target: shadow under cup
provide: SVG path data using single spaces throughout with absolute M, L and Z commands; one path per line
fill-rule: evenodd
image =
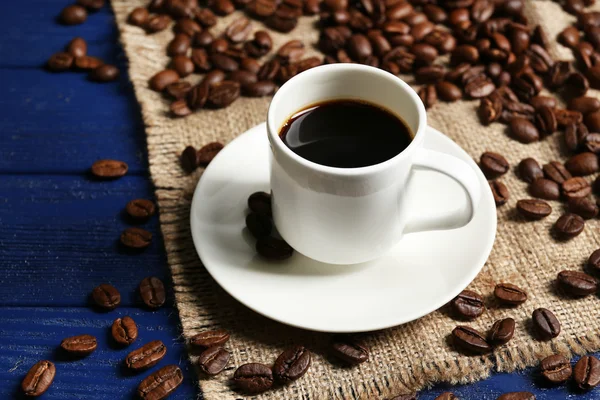
M 410 86 L 391 74 L 375 68 L 356 64 L 335 64 L 313 68 L 296 76 L 281 87 L 272 100 L 267 117 L 267 130 L 272 151 L 271 170 L 271 187 L 273 195 L 273 217 L 280 234 L 295 250 L 318 261 L 334 264 L 354 264 L 371 260 L 384 254 L 400 240 L 406 219 L 406 211 L 403 203 L 405 188 L 412 166 L 412 156 L 422 144 L 426 123 L 425 109 L 419 97 Z M 292 115 L 314 104 L 337 99 L 365 101 L 383 107 L 402 119 L 413 134 L 413 140 L 400 154 L 381 163 L 359 168 L 337 168 L 314 163 L 301 157 L 288 148 L 279 136 L 280 130 Z

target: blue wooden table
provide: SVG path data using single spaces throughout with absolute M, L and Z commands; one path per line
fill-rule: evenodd
M 167 357 L 158 365 L 177 364 L 184 370 L 185 380 L 172 399 L 193 399 L 198 396 L 193 369 L 187 361 L 172 293 L 166 306 L 154 312 L 143 309 L 136 295 L 137 284 L 146 276 L 158 276 L 171 286 L 164 250 L 156 217 L 142 226 L 156 235 L 151 247 L 141 254 L 125 254 L 118 245 L 119 233 L 131 223 L 122 215 L 125 204 L 133 198 L 153 198 L 153 191 L 148 172 L 145 138 L 140 113 L 126 74 L 126 61 L 118 43 L 118 36 L 109 7 L 90 15 L 86 24 L 67 28 L 56 23 L 56 16 L 71 0 L 3 0 L 0 16 L 0 399 L 24 398 L 19 389 L 21 380 L 32 365 L 40 359 L 53 360 L 57 366 L 57 377 L 43 399 L 131 399 L 139 382 L 157 368 L 138 374 L 131 374 L 122 368 L 122 361 L 129 350 L 114 348 L 109 339 L 109 328 L 115 318 L 128 314 L 136 320 L 140 329 L 139 338 L 132 348 L 151 340 L 161 339 L 168 347 Z M 534 369 L 519 373 L 497 374 L 482 382 L 456 387 L 438 386 L 420 394 L 420 399 L 432 399 L 449 388 L 462 399 L 494 399 L 501 393 L 511 390 L 527 390 L 535 392 L 539 399 L 566 399 L 574 393 L 570 387 L 540 388 Z M 119 66 L 122 73 L 118 83 L 94 84 L 78 73 L 53 74 L 42 68 L 50 54 L 60 50 L 73 36 L 82 36 L 88 41 L 89 53 Z M 98 350 L 85 359 L 68 360 L 56 349 L 63 338 L 83 333 L 95 335 L 99 342 Z M 105 182 L 92 181 L 87 173 L 92 162 L 101 158 L 113 158 L 126 161 L 130 167 L 128 175 L 120 180 Z M 89 307 L 89 294 L 94 287 L 105 282 L 113 284 L 122 293 L 122 304 L 116 311 L 104 313 Z M 600 399 L 600 390 L 576 397 L 583 399 Z

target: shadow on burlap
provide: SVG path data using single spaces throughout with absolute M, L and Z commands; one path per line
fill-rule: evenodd
M 486 356 L 468 357 L 455 352 L 447 343 L 448 336 L 457 323 L 440 310 L 404 326 L 370 334 L 364 338 L 371 350 L 370 361 L 352 369 L 338 367 L 331 363 L 325 351 L 330 335 L 306 331 L 282 325 L 257 314 L 232 299 L 208 275 L 194 249 L 189 228 L 189 213 L 193 191 L 203 170 L 188 175 L 180 168 L 179 155 L 186 145 L 200 146 L 215 140 L 227 142 L 265 119 L 269 99 L 240 99 L 227 109 L 202 111 L 184 119 L 173 119 L 168 116 L 168 102 L 147 87 L 148 79 L 168 64 L 165 48 L 173 34 L 170 30 L 147 36 L 142 29 L 126 24 L 127 13 L 135 7 L 145 5 L 148 0 L 112 0 L 124 48 L 130 61 L 129 72 L 142 112 L 146 128 L 150 169 L 160 209 L 160 221 L 174 283 L 178 308 L 185 338 L 208 329 L 224 328 L 233 333 L 227 347 L 232 353 L 230 367 L 216 378 L 199 380 L 205 398 L 210 400 L 235 399 L 243 397 L 231 390 L 229 379 L 237 366 L 249 362 L 272 363 L 281 350 L 293 343 L 302 343 L 314 352 L 313 363 L 306 377 L 288 386 L 260 395 L 266 399 L 381 399 L 420 389 L 435 382 L 465 383 L 487 377 L 492 370 L 509 371 L 537 364 L 540 358 L 551 353 L 580 354 L 600 349 L 600 300 L 595 296 L 575 300 L 561 298 L 553 289 L 553 282 L 560 269 L 580 270 L 589 254 L 599 246 L 598 221 L 590 221 L 581 235 L 567 243 L 556 242 L 550 235 L 550 228 L 563 211 L 563 204 L 552 202 L 553 214 L 539 222 L 525 222 L 516 215 L 514 210 L 517 199 L 528 197 L 525 184 L 511 172 L 502 178 L 510 190 L 511 200 L 498 210 L 498 229 L 496 242 L 489 260 L 470 288 L 489 297 L 496 283 L 510 282 L 529 290 L 529 300 L 515 310 L 492 307 L 470 325 L 485 332 L 495 320 L 510 316 L 518 322 L 514 339 L 507 345 Z M 438 104 L 428 113 L 430 124 L 448 135 L 476 159 L 487 149 L 503 153 L 513 167 L 522 159 L 533 155 L 541 164 L 556 159 L 564 160 L 559 134 L 534 144 L 524 145 L 508 138 L 503 124 L 481 127 L 476 116 L 477 102 L 464 101 L 451 104 Z M 555 3 L 548 1 L 527 1 L 529 20 L 542 24 L 552 38 L 573 20 Z M 562 324 L 562 332 L 558 338 L 546 343 L 533 340 L 529 331 L 531 312 L 540 306 L 553 310 Z M 312 27 L 314 18 L 303 18 L 297 29 L 286 37 L 273 33 L 276 48 L 291 37 L 303 39 L 306 44 L 316 44 L 318 32 Z M 570 51 L 557 45 L 552 51 L 557 58 L 571 59 Z M 212 30 L 218 33 L 234 16 L 229 16 Z M 192 75 L 189 80 L 196 83 L 201 77 Z M 255 29 L 264 28 L 259 22 L 253 21 Z M 311 47 L 309 54 L 317 52 Z

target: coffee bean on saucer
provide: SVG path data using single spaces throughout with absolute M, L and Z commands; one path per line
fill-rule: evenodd
M 103 160 L 99 160 L 94 163 L 91 168 L 91 171 L 94 176 L 101 179 L 115 179 L 123 176 L 127 173 L 128 169 L 128 165 L 124 162 L 116 160 L 105 159 Z
M 501 320 L 496 321 L 491 327 L 487 337 L 489 343 L 495 346 L 507 344 L 512 338 L 514 334 L 515 327 L 515 323 L 514 319 L 510 318 L 506 318 Z
M 208 165 L 219 152 L 223 149 L 224 145 L 219 142 L 212 142 L 205 145 L 198 150 L 197 156 L 197 160 L 198 164 L 204 166 Z
M 580 216 L 585 219 L 589 219 L 593 218 L 597 216 L 599 212 L 599 208 L 596 202 L 584 197 L 579 198 L 575 198 L 569 199 L 568 204 L 568 208 L 569 212 L 576 214 Z
M 128 316 L 123 316 L 125 317 L 115 319 L 112 325 L 111 330 L 111 334 L 113 339 L 118 343 L 122 345 L 127 346 L 132 343 L 136 340 L 138 335 L 138 331 L 137 326 L 132 318 Z
M 578 387 L 583 390 L 588 390 L 597 386 L 600 382 L 600 362 L 595 356 L 582 356 L 575 365 L 573 372 L 573 378 Z
M 495 203 L 497 207 L 503 205 L 508 201 L 509 197 L 509 192 L 506 186 L 501 182 L 497 180 L 488 182 L 490 186 L 494 199 Z
M 141 282 L 139 286 L 140 295 L 145 305 L 150 308 L 155 309 L 159 308 L 164 304 L 166 297 L 165 289 L 163 282 L 159 279 L 155 277 L 145 277 Z
M 555 182 L 548 179 L 540 178 L 535 180 L 530 184 L 529 188 L 529 192 L 533 197 L 540 198 L 546 200 L 558 200 L 560 197 L 560 186 Z
M 264 392 L 272 387 L 274 381 L 272 371 L 268 366 L 258 363 L 249 363 L 241 366 L 236 370 L 233 377 L 233 381 L 241 391 L 250 394 L 258 394 Z
M 61 22 L 66 25 L 76 25 L 81 24 L 86 21 L 87 17 L 87 12 L 85 8 L 79 5 L 69 5 L 64 8 L 61 12 L 59 17 Z
M 87 355 L 92 353 L 97 347 L 97 340 L 94 336 L 90 335 L 80 335 L 71 337 L 65 339 L 61 342 L 60 347 L 64 350 L 70 353 L 80 355 Z
M 595 293 L 598 288 L 598 283 L 595 278 L 583 272 L 564 270 L 559 273 L 557 277 L 557 282 L 561 289 L 567 294 L 573 296 L 584 296 Z
M 452 336 L 453 344 L 460 350 L 466 351 L 468 353 L 483 354 L 491 351 L 492 348 L 483 335 L 473 328 L 466 326 L 457 326 L 452 332 Z
M 262 214 L 251 212 L 246 217 L 246 226 L 252 235 L 257 239 L 269 236 L 272 230 L 273 225 L 269 216 Z
M 572 372 L 572 368 L 569 360 L 560 354 L 556 354 L 547 357 L 542 360 L 540 364 L 540 371 L 542 376 L 549 382 L 554 384 L 563 383 L 570 379 Z
M 155 400 L 164 399 L 176 390 L 183 380 L 183 375 L 180 368 L 175 365 L 168 365 L 153 373 L 144 379 L 138 386 L 137 391 L 138 396 L 143 400 Z
M 140 370 L 149 368 L 155 365 L 165 356 L 167 349 L 161 340 L 155 340 L 131 352 L 126 356 L 125 363 L 128 368 L 135 370 Z
M 527 300 L 527 293 L 522 289 L 512 284 L 508 283 L 501 283 L 496 285 L 494 291 L 494 295 L 499 302 L 505 305 L 515 306 L 519 305 L 523 303 Z
M 35 397 L 40 396 L 46 392 L 51 385 L 54 379 L 56 371 L 55 365 L 51 362 L 46 360 L 42 360 L 33 365 L 26 375 L 21 384 L 21 387 L 25 395 Z
M 583 230 L 585 226 L 585 222 L 582 217 L 578 215 L 570 213 L 566 213 L 559 218 L 554 225 L 554 229 L 557 236 L 561 239 L 565 240 L 570 239 L 579 235 Z
M 276 380 L 285 384 L 292 382 L 302 377 L 307 371 L 311 363 L 311 353 L 305 348 L 303 346 L 295 345 L 281 353 L 273 365 L 273 374 Z
M 271 194 L 264 192 L 255 192 L 249 196 L 248 201 L 248 206 L 251 211 L 261 214 L 271 216 Z
M 531 183 L 537 179 L 542 178 L 544 175 L 542 169 L 536 160 L 532 158 L 525 158 L 519 163 L 518 170 L 520 178 L 526 182 Z
M 230 358 L 230 353 L 226 350 L 219 346 L 214 346 L 209 348 L 208 348 L 201 353 L 198 358 L 197 363 L 198 368 L 205 374 L 211 376 L 217 375 L 224 370 L 228 363 Z
M 154 202 L 146 199 L 134 199 L 127 203 L 126 207 L 126 211 L 129 216 L 137 220 L 141 221 L 146 220 L 155 214 L 156 208 Z
M 258 254 L 265 258 L 269 260 L 283 260 L 288 258 L 292 256 L 294 250 L 284 240 L 278 239 L 271 237 L 263 237 L 258 239 L 256 245 L 256 250 Z
M 506 159 L 501 155 L 497 153 L 491 152 L 486 152 L 481 155 L 480 162 L 480 166 L 485 175 L 490 179 L 496 178 L 506 173 L 510 166 Z
M 536 336 L 541 340 L 549 340 L 556 337 L 560 334 L 560 323 L 556 317 L 551 311 L 544 308 L 539 308 L 534 310 L 532 315 L 533 329 Z
M 331 344 L 331 351 L 333 356 L 349 365 L 356 365 L 367 361 L 369 357 L 369 350 L 362 344 L 348 336 L 340 336 L 333 337 Z
M 517 209 L 520 214 L 529 219 L 538 220 L 543 218 L 551 214 L 552 210 L 551 206 L 543 200 L 531 199 L 525 199 L 517 201 Z
M 214 346 L 221 346 L 227 342 L 230 338 L 230 334 L 225 330 L 213 330 L 209 331 L 205 331 L 195 335 L 190 338 L 190 345 L 206 348 Z
M 482 296 L 477 293 L 470 290 L 463 290 L 460 294 L 453 299 L 450 304 L 453 312 L 456 316 L 462 319 L 473 319 L 481 315 L 485 309 L 485 307 Z
M 142 249 L 148 247 L 151 243 L 152 237 L 152 233 L 146 230 L 139 228 L 134 227 L 130 227 L 123 231 L 120 237 L 120 241 L 124 246 L 135 249 Z
M 115 308 L 119 305 L 121 300 L 121 296 L 117 289 L 113 286 L 108 284 L 102 284 L 94 289 L 92 292 L 92 297 L 96 305 L 97 305 L 105 309 L 111 310 Z
M 534 400 L 537 398 L 536 397 L 533 393 L 529 392 L 521 391 L 523 392 L 511 392 L 500 395 L 496 400 Z

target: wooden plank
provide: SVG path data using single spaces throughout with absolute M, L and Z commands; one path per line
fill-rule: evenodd
M 147 169 L 145 137 L 139 109 L 125 73 L 117 83 L 98 84 L 87 81 L 84 75 L 74 73 L 54 74 L 41 69 L 3 70 L 0 74 L 0 108 L 2 112 L 0 119 L 0 172 L 82 173 L 96 160 L 102 158 L 117 158 L 129 163 L 131 173 L 146 173 Z
M 107 313 L 100 313 L 88 308 L 61 309 L 49 308 L 12 308 L 3 307 L 0 314 L 0 399 L 25 398 L 20 392 L 20 383 L 30 367 L 43 358 L 55 363 L 57 371 L 53 385 L 42 399 L 84 399 L 88 400 L 133 399 L 138 383 L 151 373 L 166 365 L 178 364 L 184 373 L 184 382 L 170 399 L 195 399 L 195 374 L 186 357 L 184 345 L 179 339 L 178 321 L 174 309 L 165 308 L 152 312 L 136 308 L 119 308 Z M 123 367 L 123 361 L 128 352 L 152 340 L 162 340 L 168 349 L 164 359 L 157 366 L 138 374 L 132 374 Z M 70 359 L 60 352 L 59 343 L 66 337 L 84 333 L 94 335 L 98 341 L 98 349 L 86 358 Z M 129 348 L 117 347 L 110 338 L 110 327 L 114 319 L 128 314 L 138 323 L 139 337 Z
M 127 176 L 115 181 L 86 181 L 76 176 L 47 176 L 39 177 L 22 175 L 0 177 L 0 283 L 0 305 L 71 306 L 81 306 L 87 303 L 90 291 L 97 285 L 106 282 L 113 283 L 123 293 L 123 305 L 134 305 L 140 303 L 135 294 L 138 283 L 146 276 L 155 275 L 168 282 L 169 276 L 157 216 L 141 226 L 154 233 L 154 240 L 149 248 L 139 253 L 128 252 L 119 245 L 118 239 L 122 230 L 133 224 L 123 214 L 124 205 L 133 198 L 152 198 L 152 188 L 146 177 Z

